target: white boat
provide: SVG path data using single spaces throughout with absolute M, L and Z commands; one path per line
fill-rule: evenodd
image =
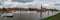
M 4 13 L 0 16 L 7 17 L 13 17 L 13 14 L 11 13 Z

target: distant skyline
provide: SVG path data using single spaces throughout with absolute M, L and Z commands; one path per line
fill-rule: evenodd
M 56 8 L 60 10 L 60 7 L 57 5 L 58 6 L 54 5 L 57 4 L 60 2 L 60 0 L 0 0 L 0 8 L 4 7 L 8 8 L 9 7 L 13 8 L 14 7 L 20 7 L 24 8 L 22 7 L 26 8 L 30 8 L 28 7 L 35 8 L 40 8 L 41 5 L 41 3 L 43 7 L 48 8 L 48 9 L 53 8 L 53 9 Z

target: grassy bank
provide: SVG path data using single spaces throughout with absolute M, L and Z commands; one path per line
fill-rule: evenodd
M 57 14 L 52 16 L 51 16 L 47 18 L 41 19 L 42 20 L 60 20 L 60 13 Z

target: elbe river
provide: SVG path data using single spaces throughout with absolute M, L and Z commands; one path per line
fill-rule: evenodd
M 0 20 L 37 20 L 41 19 L 40 16 L 40 12 L 33 11 L 27 12 L 29 11 L 22 11 L 18 13 L 18 12 L 11 13 L 15 16 L 11 17 L 4 17 L 0 16 Z M 48 11 L 45 12 L 42 12 L 42 18 L 44 18 L 57 14 L 59 11 L 56 12 L 56 11 L 51 12 L 53 11 L 49 11 L 49 15 L 48 16 Z M 0 15 L 4 14 L 0 12 Z

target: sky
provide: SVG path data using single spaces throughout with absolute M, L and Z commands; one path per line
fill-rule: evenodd
M 50 8 L 55 9 L 56 8 L 60 10 L 59 4 L 60 6 L 59 2 L 60 4 L 60 0 L 0 0 L 0 8 L 4 8 L 2 7 L 9 8 L 17 7 L 20 8 L 27 8 L 31 7 L 32 8 L 36 8 L 40 9 L 41 5 L 45 8 L 52 9 Z

